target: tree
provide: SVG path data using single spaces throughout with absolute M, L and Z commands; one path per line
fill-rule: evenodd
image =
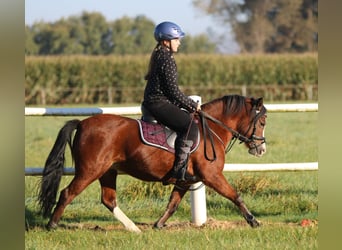
M 25 54 L 28 55 L 33 55 L 38 54 L 39 48 L 37 44 L 35 43 L 34 38 L 34 33 L 31 27 L 27 26 L 25 26 Z
M 84 27 L 82 23 L 82 19 L 78 17 L 74 16 L 72 16 L 67 19 L 67 24 L 69 31 L 69 42 L 67 50 L 65 50 L 63 54 L 83 54 L 84 52 L 84 48 L 83 44 L 85 43 L 84 41 L 86 40 L 85 35 Z
M 188 54 L 195 53 L 215 53 L 216 49 L 216 45 L 210 41 L 208 37 L 204 34 L 200 35 L 194 36 L 187 35 L 181 42 L 181 51 Z
M 25 27 L 26 35 L 25 55 L 68 55 L 73 54 L 104 55 L 115 54 L 119 55 L 132 54 L 150 54 L 156 44 L 153 34 L 155 24 L 149 19 L 142 15 L 132 18 L 126 16 L 108 23 L 102 14 L 96 12 L 94 13 L 84 12 L 79 16 L 72 16 L 66 19 L 61 19 L 53 23 L 47 23 L 41 22 Z M 214 52 L 216 47 L 214 43 L 210 42 L 209 38 L 205 34 L 192 37 L 187 35 L 184 41 L 183 53 L 210 53 Z
M 241 52 L 249 52 L 253 53 L 268 52 L 296 52 L 317 51 L 318 39 L 318 0 L 193 0 L 193 4 L 204 12 L 214 16 L 220 22 L 225 25 L 231 25 L 237 42 L 239 43 Z
M 153 33 L 151 32 L 154 28 L 154 23 L 150 20 L 144 16 L 138 16 L 133 19 L 125 16 L 119 19 L 118 19 L 111 24 L 110 27 L 112 33 L 111 37 L 112 41 L 112 52 L 115 54 L 138 54 L 149 53 L 153 49 L 154 43 Z
M 42 55 L 55 54 L 59 54 L 63 50 L 61 47 L 61 39 L 64 37 L 61 30 L 56 27 L 54 27 L 50 24 L 41 23 L 34 27 L 35 32 L 37 33 L 33 35 L 35 43 L 37 44 L 39 48 L 39 52 L 38 53 Z
M 105 18 L 102 14 L 95 12 L 91 13 L 87 12 L 83 12 L 81 16 L 81 24 L 83 28 L 84 35 L 81 41 L 82 46 L 83 44 L 84 50 L 84 54 L 94 55 L 98 55 L 103 54 L 102 44 L 102 39 L 105 38 L 108 32 L 108 26 Z

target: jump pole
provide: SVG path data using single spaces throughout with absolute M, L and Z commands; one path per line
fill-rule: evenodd
M 192 185 L 191 184 L 191 189 L 195 190 L 190 192 L 191 211 L 192 217 L 192 223 L 196 225 L 196 226 L 200 226 L 204 224 L 207 220 L 206 196 L 205 186 L 202 182 L 198 182 Z M 200 96 L 193 95 L 189 97 L 197 102 L 202 103 L 201 98 Z

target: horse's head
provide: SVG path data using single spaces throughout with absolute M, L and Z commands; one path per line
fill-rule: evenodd
M 259 98 L 257 99 L 251 98 L 251 107 L 249 115 L 250 116 L 250 120 L 247 131 L 243 136 L 247 139 L 243 140 L 245 144 L 249 149 L 248 152 L 253 155 L 259 157 L 266 153 L 266 146 L 265 129 L 266 125 L 267 111 L 263 104 L 263 98 Z
M 216 99 L 208 103 L 202 105 L 202 110 L 206 112 L 199 112 L 202 119 L 202 124 L 204 133 L 207 129 L 209 135 L 214 134 L 224 146 L 225 144 L 222 139 L 224 135 L 217 131 L 214 132 L 207 128 L 207 124 L 204 118 L 208 119 L 226 130 L 226 131 L 231 133 L 232 137 L 227 138 L 231 140 L 225 147 L 227 152 L 231 149 L 236 139 L 245 144 L 249 149 L 249 153 L 255 156 L 262 156 L 266 151 L 266 140 L 264 136 L 265 127 L 266 125 L 267 111 L 263 104 L 263 98 L 248 98 L 238 95 L 228 95 L 218 99 Z

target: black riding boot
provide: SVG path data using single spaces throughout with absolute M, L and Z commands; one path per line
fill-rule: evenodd
M 190 152 L 192 144 L 193 146 L 193 141 L 189 140 L 185 140 L 177 137 L 175 143 L 175 151 L 176 149 L 175 155 L 175 159 L 173 167 L 172 176 L 174 178 L 175 178 L 180 181 L 195 181 L 197 177 L 189 175 L 186 171 L 187 171 L 188 164 L 188 159 Z

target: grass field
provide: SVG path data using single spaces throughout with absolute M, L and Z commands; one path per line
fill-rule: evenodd
M 140 234 L 127 232 L 123 227 L 100 202 L 100 188 L 97 182 L 90 186 L 67 207 L 57 230 L 47 232 L 44 227 L 47 221 L 39 215 L 36 200 L 39 177 L 25 177 L 25 211 L 26 223 L 25 241 L 26 249 L 224 249 L 317 249 L 318 215 L 318 171 L 282 171 L 280 172 L 241 172 L 225 173 L 228 180 L 241 194 L 247 205 L 261 223 L 262 227 L 255 229 L 249 227 L 233 204 L 207 188 L 207 203 L 208 221 L 203 227 L 196 227 L 190 223 L 191 217 L 191 210 L 189 194 L 185 197 L 176 213 L 167 223 L 167 227 L 161 230 L 152 229 L 153 224 L 163 212 L 167 203 L 171 187 L 164 187 L 160 184 L 144 183 L 127 176 L 119 176 L 118 185 L 118 201 L 122 210 L 144 231 Z M 250 157 L 243 146 L 238 144 L 227 154 L 226 163 L 248 163 L 311 162 L 318 161 L 317 134 L 317 112 L 311 113 L 269 113 L 266 131 L 268 153 L 261 158 Z M 25 166 L 43 166 L 59 129 L 69 117 L 25 117 Z M 72 177 L 66 175 L 62 180 L 61 188 L 68 184 Z M 308 219 L 310 223 L 306 227 L 301 226 L 302 219 Z M 69 152 L 66 158 L 70 158 Z

